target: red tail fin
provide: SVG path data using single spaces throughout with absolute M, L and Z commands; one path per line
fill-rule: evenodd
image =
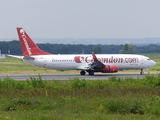
M 23 29 L 24 28 L 17 28 L 18 35 L 22 51 L 23 55 L 25 56 L 40 55 L 50 55 L 52 54 L 43 51 L 39 49 L 39 48 L 32 40 Z

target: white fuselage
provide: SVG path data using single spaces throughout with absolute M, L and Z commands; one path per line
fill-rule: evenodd
M 85 70 L 85 68 L 87 68 L 89 64 L 93 62 L 93 59 L 91 54 L 78 54 L 74 55 L 46 55 L 30 56 L 36 58 L 34 59 L 23 59 L 23 61 L 35 66 L 37 66 L 51 69 L 64 70 Z M 98 54 L 96 55 L 99 61 L 106 65 L 114 65 L 118 66 L 119 69 L 146 69 L 155 65 L 156 63 L 152 60 L 151 60 L 147 57 L 142 55 L 126 54 Z

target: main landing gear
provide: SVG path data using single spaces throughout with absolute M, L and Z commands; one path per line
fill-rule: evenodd
M 94 72 L 92 71 L 87 72 L 90 74 L 88 75 L 94 75 Z
M 83 69 L 80 73 L 80 75 L 85 75 L 86 73 Z M 92 71 L 87 71 L 89 75 L 94 75 L 94 72 Z M 140 74 L 143 75 L 144 75 L 144 73 L 143 69 L 141 69 Z
M 80 75 L 85 75 L 86 73 L 83 69 L 80 73 Z M 94 75 L 94 72 L 92 71 L 87 71 L 89 75 Z
M 81 75 L 85 75 L 86 73 L 83 69 L 80 73 Z
M 144 75 L 143 69 L 141 69 L 140 74 L 143 75 Z

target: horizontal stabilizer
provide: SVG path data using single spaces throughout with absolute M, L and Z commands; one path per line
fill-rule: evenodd
M 30 59 L 34 60 L 36 58 L 29 56 L 22 56 L 10 55 L 6 55 L 8 56 L 20 59 L 32 60 Z
M 25 56 L 20 56 L 12 55 L 6 55 L 8 56 L 20 59 L 21 59 Z

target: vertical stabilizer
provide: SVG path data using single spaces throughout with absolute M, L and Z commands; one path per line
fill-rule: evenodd
M 22 51 L 23 55 L 25 56 L 40 55 L 50 55 L 52 54 L 43 51 L 39 49 L 39 48 L 32 40 L 27 34 L 24 30 L 23 28 L 18 27 L 17 30 L 20 43 L 20 44 Z

